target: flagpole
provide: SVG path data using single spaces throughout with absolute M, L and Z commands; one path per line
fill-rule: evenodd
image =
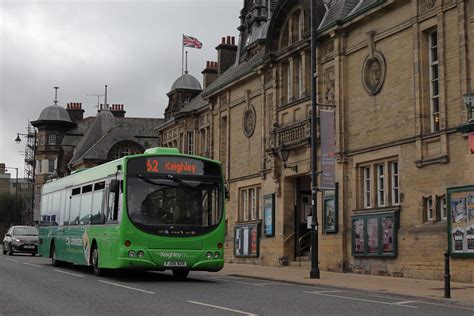
M 182 76 L 184 73 L 184 32 L 182 35 L 182 42 L 181 40 L 182 44 Z

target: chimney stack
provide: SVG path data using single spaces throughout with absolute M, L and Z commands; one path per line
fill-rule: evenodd
M 207 61 L 206 66 L 206 68 L 201 72 L 203 75 L 203 89 L 206 89 L 218 76 L 218 63 L 213 61 Z
M 67 103 L 66 108 L 66 109 L 69 114 L 70 118 L 72 122 L 76 122 L 83 119 L 84 110 L 82 108 L 82 103 L 78 103 L 76 102 L 74 103 Z
M 237 45 L 235 45 L 235 37 L 233 36 L 222 37 L 221 44 L 216 47 L 218 60 L 218 74 L 219 76 L 235 63 L 236 59 L 237 51 Z
M 126 110 L 125 112 L 124 109 L 124 105 L 122 104 L 112 104 L 111 108 L 110 109 L 112 113 L 115 117 L 119 117 L 121 118 L 125 117 Z

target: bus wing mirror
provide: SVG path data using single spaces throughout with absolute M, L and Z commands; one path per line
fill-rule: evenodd
M 120 193 L 119 192 L 120 181 L 115 179 L 113 180 L 111 180 L 110 185 L 110 192 L 116 193 Z

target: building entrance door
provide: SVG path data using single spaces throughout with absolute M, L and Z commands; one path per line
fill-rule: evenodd
M 311 232 L 309 224 L 311 223 L 311 193 L 307 191 L 300 191 L 298 197 L 298 203 L 297 207 L 298 215 L 298 221 L 297 234 L 298 238 L 296 248 L 297 251 L 296 256 L 310 256 L 310 232 Z

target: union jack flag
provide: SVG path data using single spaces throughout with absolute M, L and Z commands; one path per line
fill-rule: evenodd
M 189 47 L 199 49 L 203 48 L 202 47 L 202 42 L 201 42 L 197 39 L 193 37 L 189 36 L 183 34 L 183 46 L 185 47 Z

